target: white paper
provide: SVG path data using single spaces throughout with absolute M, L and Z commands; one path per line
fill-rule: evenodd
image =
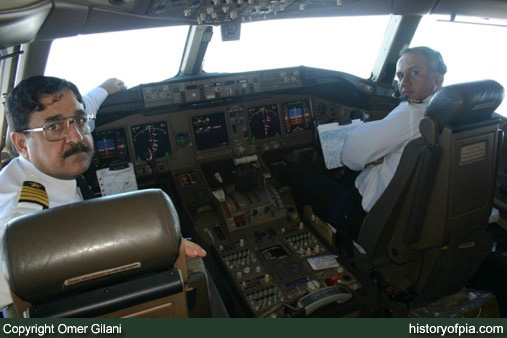
M 324 256 L 320 256 L 308 258 L 308 262 L 314 271 L 315 270 L 321 270 L 333 267 L 338 267 L 340 266 L 337 260 L 336 259 L 337 255 L 322 255 Z
M 103 196 L 111 195 L 126 192 L 138 190 L 137 184 L 135 176 L 134 169 L 132 163 L 128 163 L 128 167 L 122 169 L 116 170 L 112 170 L 108 168 L 97 170 L 96 172 L 102 195 Z
M 358 119 L 357 120 L 353 120 L 351 124 L 344 125 L 340 125 L 337 123 L 331 123 L 320 125 L 318 127 L 318 132 L 324 158 L 324 161 L 327 169 L 333 169 L 344 166 L 341 160 L 341 152 L 347 135 L 355 128 L 364 123 Z

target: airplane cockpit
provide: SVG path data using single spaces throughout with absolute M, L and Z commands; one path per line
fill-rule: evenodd
M 334 257 L 333 251 L 304 225 L 303 216 L 287 184 L 284 172 L 287 161 L 314 163 L 318 159 L 313 146 L 318 140 L 315 129 L 316 123 L 329 121 L 336 117 L 357 114 L 374 115 L 378 109 L 351 102 L 341 103 L 330 96 L 322 95 L 321 90 L 332 92 L 350 91 L 345 97 L 365 97 L 373 87 L 359 80 L 323 70 L 303 67 L 213 76 L 187 81 L 169 81 L 139 86 L 117 94 L 106 100 L 98 113 L 97 124 L 102 124 L 95 133 L 96 155 L 88 180 L 96 190 L 112 188 L 102 175 L 115 176 L 130 164 L 138 189 L 158 187 L 167 192 L 179 205 L 180 215 L 187 215 L 192 236 L 212 245 L 212 252 L 221 263 L 219 276 L 229 275 L 244 293 L 241 297 L 245 304 L 233 310 L 241 316 L 267 316 L 273 308 L 285 313 L 280 305 L 284 300 L 293 302 L 307 294 L 307 284 L 316 285 L 315 290 L 322 288 L 328 279 L 337 278 L 337 267 L 346 277 L 346 284 L 354 290 L 363 288 L 363 283 L 344 266 L 336 265 L 315 273 L 306 261 L 308 257 Z M 128 184 L 123 177 L 117 184 Z M 389 97 L 385 105 L 396 101 Z M 113 118 L 117 113 L 122 115 L 121 119 Z
M 53 43 L 59 39 L 82 35 L 170 26 L 189 27 L 176 76 L 129 84 L 128 88 L 108 96 L 98 110 L 92 135 L 95 151 L 89 168 L 83 175 L 96 197 L 75 209 L 51 210 L 50 220 L 20 219 L 20 229 L 47 221 L 52 231 L 60 231 L 52 222 L 60 217 L 70 220 L 74 211 L 82 228 L 88 213 L 112 214 L 90 217 L 90 221 L 111 226 L 95 247 L 119 237 L 120 255 L 130 256 L 129 248 L 113 219 L 115 214 L 125 223 L 125 230 L 140 237 L 141 250 L 146 250 L 159 226 L 152 218 L 166 208 L 167 195 L 169 213 L 176 213 L 178 221 L 171 220 L 169 226 L 177 229 L 168 241 L 179 246 L 179 237 L 188 238 L 202 246 L 209 253 L 203 260 L 209 301 L 196 301 L 202 290 L 185 293 L 189 309 L 172 316 L 249 317 L 430 317 L 457 301 L 469 312 L 452 315 L 505 316 L 504 292 L 476 277 L 482 262 L 497 258 L 486 257 L 493 247 L 503 248 L 504 215 L 507 211 L 503 134 L 505 123 L 502 104 L 504 79 L 493 77 L 491 83 L 459 78 L 435 94 L 420 125 L 421 137 L 407 146 L 417 158 L 402 157 L 407 173 L 397 172 L 394 178 L 405 185 L 387 188 L 390 195 L 397 191 L 397 202 L 384 202 L 372 210 L 352 253 L 343 249 L 339 230 L 329 224 L 317 208 L 305 204 L 287 170 L 294 163 L 313 167 L 332 179 L 344 178 L 352 171 L 344 166 L 329 168 L 327 154 L 322 136 L 322 128 L 381 120 L 402 102 L 395 78 L 396 64 L 402 50 L 413 45 L 421 20 L 434 15 L 456 23 L 459 17 L 507 20 L 507 4 L 499 1 L 472 1 L 430 0 L 420 1 L 320 0 L 210 0 L 184 1 L 166 0 L 25 0 L 0 3 L 0 87 L 5 97 L 20 81 L 33 75 L 49 74 L 46 67 Z M 385 16 L 387 25 L 381 43 L 368 51 L 374 60 L 369 77 L 349 71 L 319 66 L 319 53 L 338 58 L 343 46 L 337 45 L 334 54 L 313 47 L 310 54 L 315 64 L 294 64 L 238 71 L 204 71 L 204 66 L 212 39 L 228 43 L 241 40 L 247 25 L 308 18 L 351 19 L 360 16 Z M 153 278 L 159 278 L 161 266 L 168 262 L 142 256 L 131 261 L 116 257 L 111 260 L 122 277 L 142 266 L 141 279 L 151 285 L 144 264 L 154 266 Z M 125 282 L 101 262 L 98 271 L 78 270 L 81 279 L 107 278 L 90 287 L 111 288 L 110 283 Z M 442 270 L 422 264 L 429 261 L 440 268 L 463 262 L 468 260 L 470 270 L 456 275 L 459 281 L 436 283 Z M 101 311 L 65 312 L 38 304 L 37 310 L 46 309 L 55 316 L 129 316 L 115 308 Z M 15 155 L 9 145 L 9 132 L 3 106 L 0 110 L 2 168 Z M 60 305 L 70 295 L 85 304 L 89 300 L 71 287 L 59 297 Z M 150 45 L 131 46 L 132 54 L 150 55 Z M 54 245 L 57 255 L 65 255 L 64 250 L 79 250 L 80 245 Z M 492 241 L 486 234 L 491 218 L 497 232 Z M 303 40 L 285 53 L 300 53 L 305 47 Z M 139 316 L 168 316 L 168 312 L 155 313 L 143 309 Z M 219 307 L 205 312 L 191 308 L 192 304 Z M 463 180 L 475 175 L 484 181 L 468 185 Z M 472 302 L 465 294 L 476 287 L 478 296 Z M 464 259 L 457 248 L 474 248 Z M 9 222 L 9 233 L 14 237 L 17 222 Z M 181 281 L 188 281 L 179 259 L 174 266 L 183 270 Z M 334 34 L 354 37 L 354 31 L 339 31 Z M 64 283 L 77 282 L 78 276 L 67 276 Z M 21 291 L 35 292 L 32 286 L 23 284 Z M 151 58 L 130 65 L 130 72 Z M 429 286 L 420 287 L 422 277 L 428 277 Z M 428 292 L 433 282 L 442 292 Z M 379 244 L 371 242 L 371 234 L 378 235 Z M 153 245 L 166 255 L 159 240 Z M 473 237 L 454 236 L 464 230 Z M 57 277 L 48 279 L 55 291 Z M 220 58 L 232 64 L 226 51 Z M 137 231 L 134 218 L 139 228 L 148 227 L 149 232 Z M 8 248 L 24 258 L 19 248 Z M 70 73 L 65 78 L 79 85 Z M 179 249 L 172 249 L 172 264 Z M 165 75 L 164 64 L 155 65 Z M 103 74 L 92 74 L 97 83 Z M 114 255 L 108 248 L 99 254 Z M 147 213 L 146 224 L 138 214 Z M 41 251 L 51 257 L 50 247 Z M 69 253 L 76 265 L 78 256 Z M 12 274 L 24 274 L 12 267 Z M 91 52 L 103 56 L 99 48 Z M 100 225 L 89 226 L 99 232 Z M 72 238 L 71 230 L 63 237 Z

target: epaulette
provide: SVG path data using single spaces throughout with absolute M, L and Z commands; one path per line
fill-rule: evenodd
M 37 182 L 31 181 L 24 181 L 21 190 L 19 197 L 18 204 L 23 203 L 29 203 L 41 205 L 42 209 L 48 209 L 49 207 L 48 196 L 45 187 L 41 184 Z
M 424 102 L 423 100 L 408 99 L 408 102 L 411 104 L 420 104 Z

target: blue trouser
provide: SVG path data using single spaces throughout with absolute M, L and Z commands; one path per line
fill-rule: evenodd
M 287 165 L 287 174 L 293 190 L 295 199 L 299 206 L 306 205 L 312 206 L 314 213 L 324 219 L 340 231 L 348 236 L 352 239 L 356 239 L 366 212 L 362 209 L 361 202 L 362 199 L 354 183 L 357 172 L 349 172 L 338 179 L 324 169 L 318 168 L 303 164 L 291 164 Z

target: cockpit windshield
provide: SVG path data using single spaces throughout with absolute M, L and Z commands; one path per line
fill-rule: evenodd
M 297 66 L 301 65 L 345 72 L 364 78 L 369 78 L 374 64 L 382 43 L 390 17 L 391 16 L 367 16 L 314 18 L 275 20 L 261 22 L 243 23 L 241 29 L 241 39 L 236 41 L 221 41 L 220 32 L 217 28 L 208 48 L 204 61 L 203 70 L 207 72 L 238 72 Z
M 203 70 L 208 73 L 221 72 L 238 72 L 289 67 L 301 65 L 345 72 L 364 78 L 369 78 L 383 39 L 390 16 L 340 17 L 293 19 L 245 23 L 241 26 L 241 39 L 236 41 L 222 41 L 219 27 L 214 27 L 214 34 L 206 52 L 203 64 Z M 178 72 L 188 31 L 188 26 L 170 27 L 84 35 L 56 40 L 52 43 L 45 74 L 66 78 L 76 83 L 81 90 L 85 92 L 96 86 L 99 79 L 114 77 L 122 78 L 131 87 L 139 84 L 160 81 L 175 76 Z

